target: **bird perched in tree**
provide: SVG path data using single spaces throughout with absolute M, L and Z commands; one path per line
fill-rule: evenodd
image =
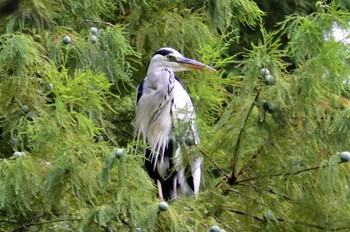
M 148 68 L 146 77 L 140 84 L 137 89 L 136 115 L 135 122 L 135 129 L 137 140 L 142 139 L 143 143 L 148 146 L 144 151 L 146 157 L 145 162 L 145 166 L 151 178 L 154 179 L 157 186 L 160 198 L 167 200 L 176 198 L 178 194 L 185 195 L 198 195 L 201 179 L 203 158 L 198 155 L 191 156 L 189 160 L 189 165 L 183 168 L 183 146 L 191 146 L 199 143 L 199 138 L 195 123 L 196 117 L 191 99 L 185 89 L 183 84 L 174 72 L 190 70 L 200 70 L 215 71 L 215 69 L 200 62 L 185 57 L 175 50 L 166 46 L 157 51 L 151 59 Z

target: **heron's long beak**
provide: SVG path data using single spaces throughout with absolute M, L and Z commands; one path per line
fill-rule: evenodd
M 204 70 L 211 71 L 215 71 L 217 70 L 209 66 L 195 60 L 187 58 L 182 58 L 176 61 L 177 62 L 184 65 L 186 68 L 191 69 Z

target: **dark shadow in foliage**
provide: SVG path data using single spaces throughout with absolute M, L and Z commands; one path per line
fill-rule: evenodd
M 0 7 L 0 16 L 7 16 L 15 12 L 20 8 L 20 4 L 21 0 L 8 0 L 1 6 Z

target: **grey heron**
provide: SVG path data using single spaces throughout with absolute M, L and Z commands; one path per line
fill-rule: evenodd
M 138 141 L 141 140 L 148 146 L 144 151 L 146 157 L 145 162 L 145 166 L 151 178 L 154 179 L 158 189 L 159 197 L 166 200 L 176 198 L 178 194 L 185 195 L 198 195 L 201 179 L 203 158 L 199 155 L 195 155 L 191 156 L 187 167 L 183 167 L 182 146 L 187 143 L 183 141 L 191 141 L 192 145 L 200 143 L 195 122 L 196 117 L 192 102 L 181 81 L 174 72 L 190 70 L 200 70 L 215 71 L 215 69 L 202 63 L 192 59 L 186 58 L 173 48 L 165 47 L 158 50 L 152 57 L 148 65 L 147 75 L 137 88 L 137 95 L 135 125 L 135 133 Z

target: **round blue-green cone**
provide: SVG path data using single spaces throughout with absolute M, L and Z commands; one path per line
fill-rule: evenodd
M 96 36 L 98 33 L 98 29 L 95 27 L 91 27 L 90 30 L 91 34 Z
M 342 162 L 349 162 L 350 160 L 350 152 L 345 151 L 343 152 L 339 155 Z
M 210 227 L 209 232 L 220 232 L 221 230 L 219 226 L 215 225 L 214 225 Z
M 91 35 L 90 38 L 90 42 L 92 43 L 96 43 L 97 39 L 97 36 L 95 35 Z
M 275 82 L 275 80 L 273 76 L 269 74 L 265 76 L 265 81 L 266 85 L 273 85 Z
M 26 105 L 22 105 L 21 108 L 21 109 L 26 115 L 30 110 L 30 108 Z
M 164 201 L 159 203 L 159 208 L 161 211 L 165 211 L 168 210 L 169 206 L 167 202 Z
M 125 150 L 121 148 L 117 148 L 119 149 L 115 150 L 115 155 L 119 160 L 124 154 L 125 156 Z
M 270 69 L 268 69 L 264 67 L 264 69 L 263 67 L 260 71 L 263 76 L 271 75 L 270 71 L 268 70 Z
M 70 44 L 72 40 L 71 39 L 69 36 L 64 36 L 63 41 L 64 44 Z

